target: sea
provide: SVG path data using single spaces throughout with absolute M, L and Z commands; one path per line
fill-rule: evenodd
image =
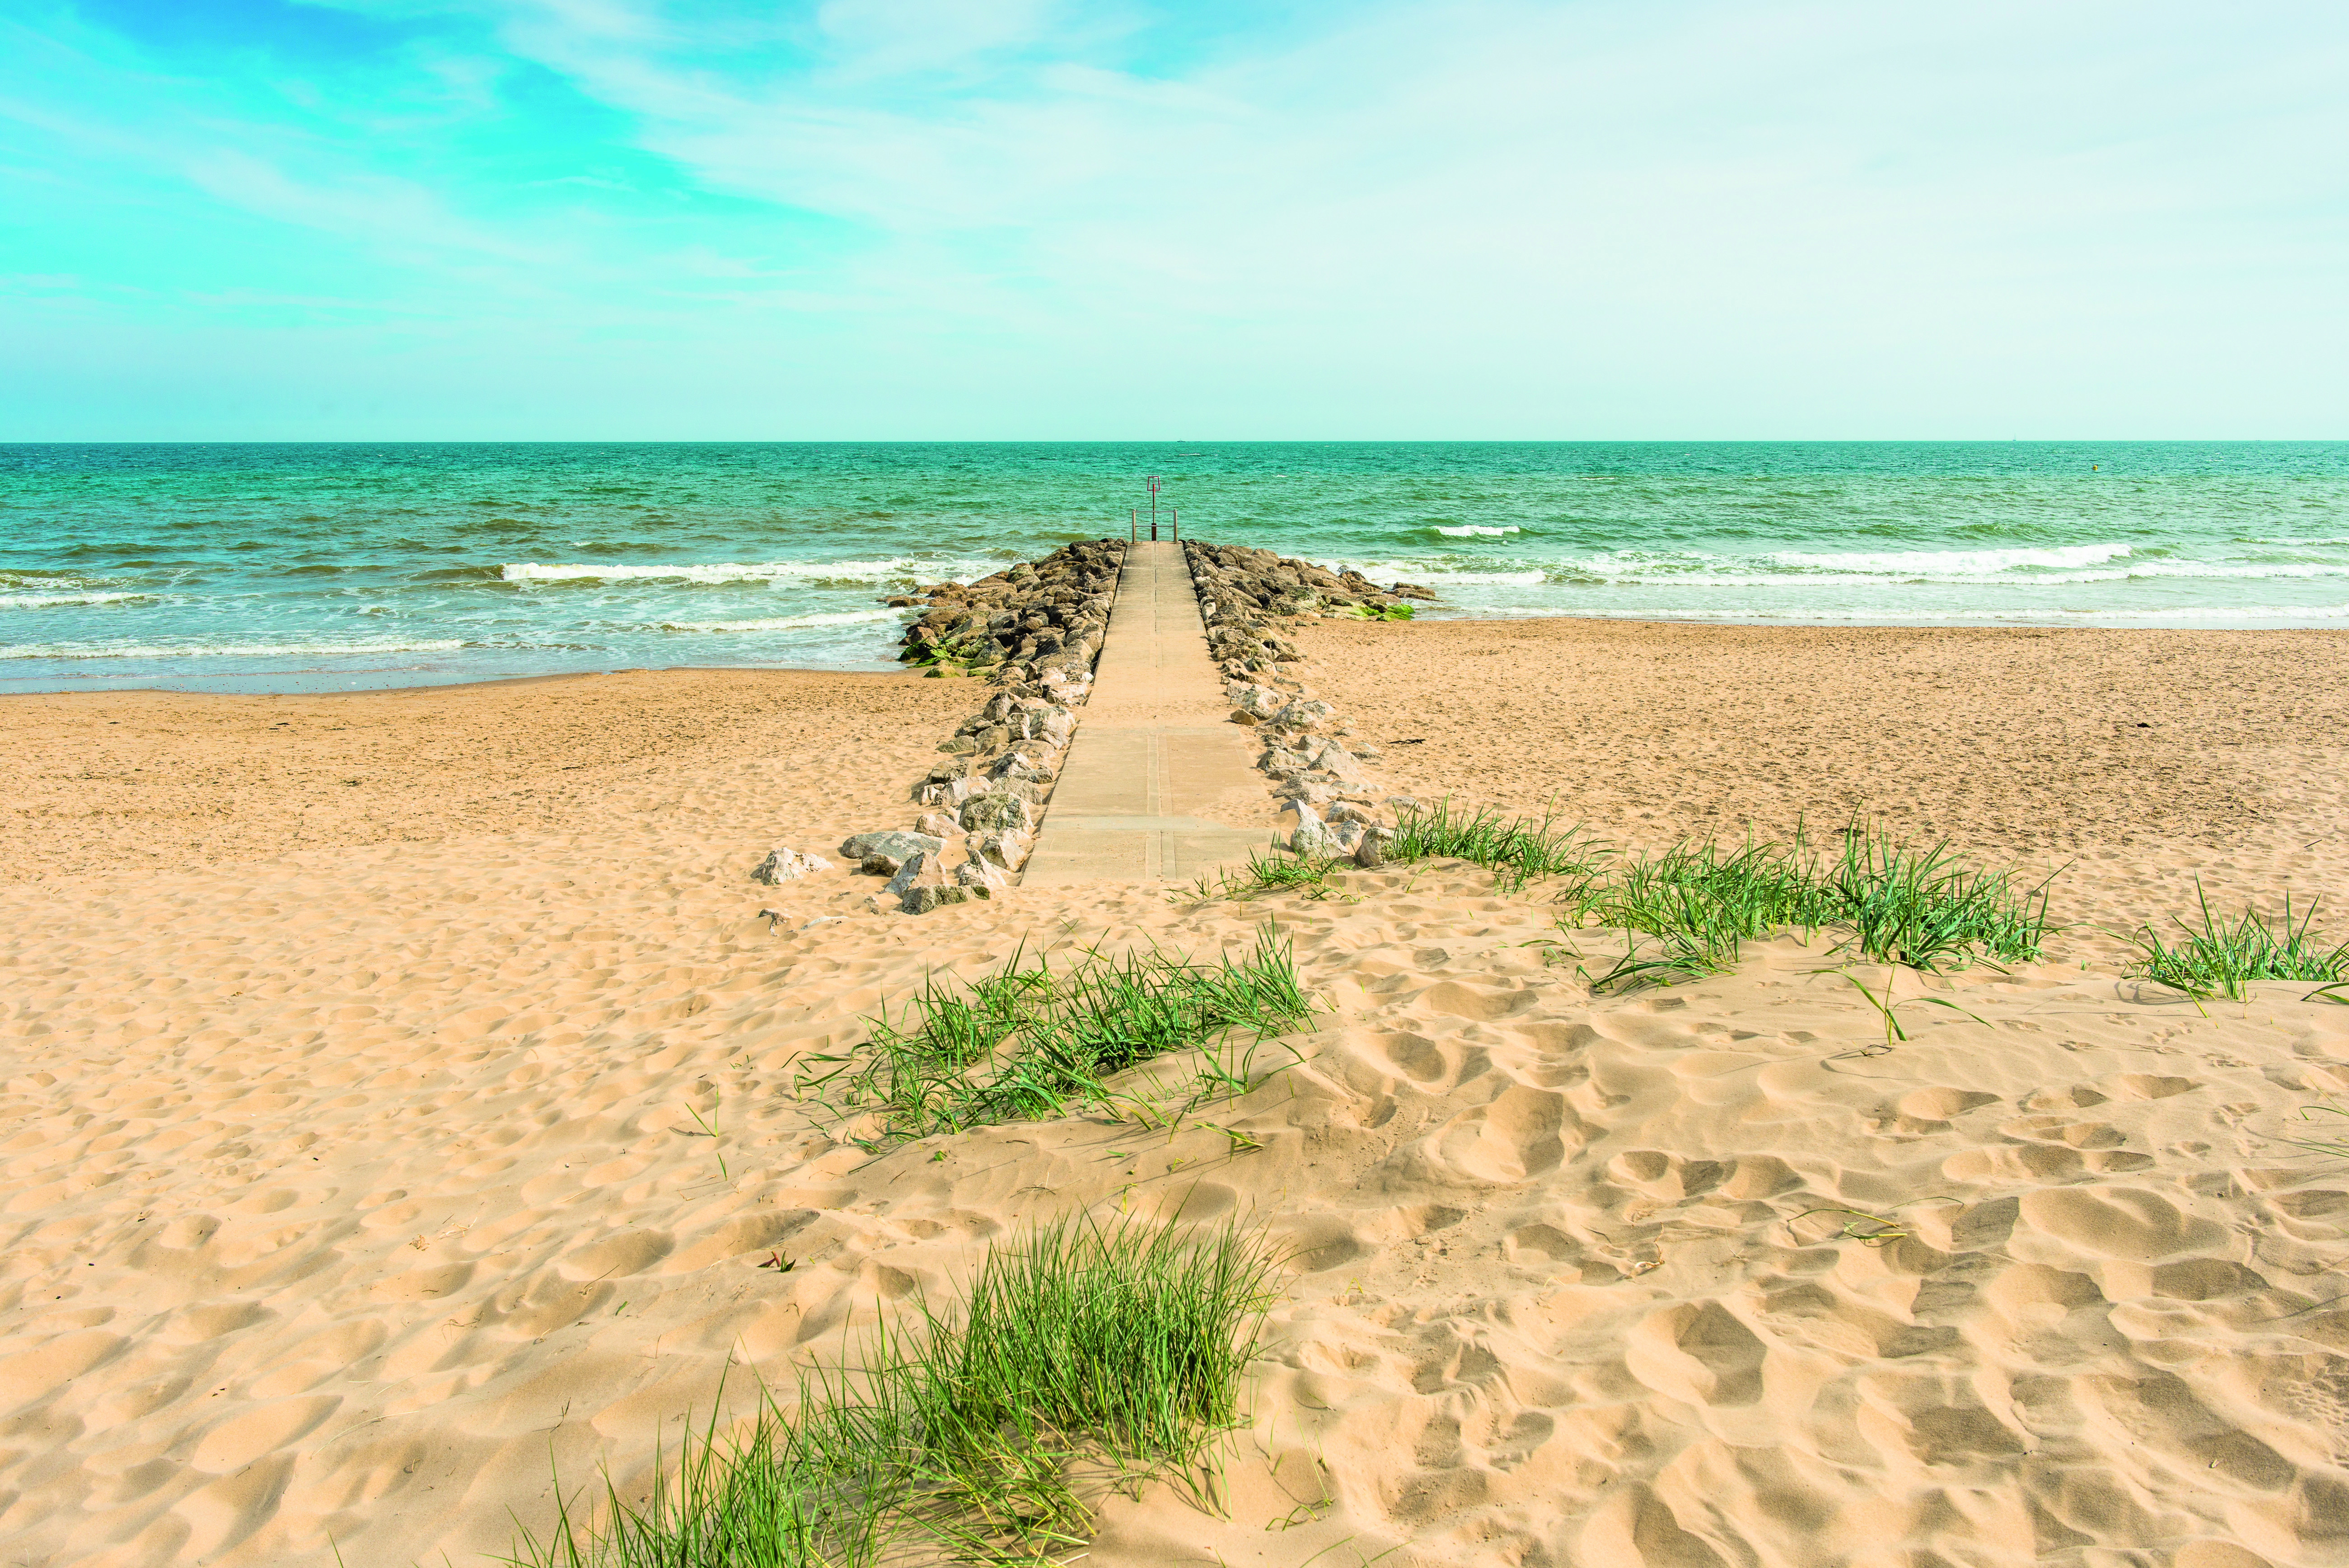
M 673 666 L 885 670 L 905 614 L 883 600 L 916 584 L 976 577 L 1073 540 L 1141 533 L 1254 545 L 1433 588 L 1432 618 L 1588 617 L 1750 624 L 2274 628 L 2349 626 L 2349 442 L 1192 442 L 1155 443 L 398 443 L 0 445 L 0 691 L 316 691 Z

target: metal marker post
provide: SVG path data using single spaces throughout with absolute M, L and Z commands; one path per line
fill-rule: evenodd
M 1151 539 L 1154 542 L 1158 541 L 1157 499 L 1162 487 L 1162 477 L 1153 473 L 1147 477 L 1147 486 L 1151 500 L 1153 517 Z

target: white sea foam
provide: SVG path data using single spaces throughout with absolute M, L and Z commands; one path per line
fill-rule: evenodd
M 1492 526 L 1469 524 L 1454 526 L 1437 526 L 1434 531 L 1441 535 L 1455 537 L 1482 536 L 1498 536 L 1520 534 L 1523 530 L 1517 525 Z
M 1442 562 L 1327 562 L 1318 563 L 1335 572 L 1351 568 L 1378 582 L 1424 580 L 1431 584 L 1531 585 L 1546 581 L 1547 574 L 1542 570 L 1466 572 L 1448 570 Z
M 94 605 L 150 599 L 156 596 L 143 593 L 125 591 L 121 592 L 81 592 L 0 594 L 0 608 L 33 608 L 68 606 Z
M 884 561 L 793 562 L 654 565 L 518 563 L 502 566 L 500 577 L 506 582 L 604 581 L 679 581 L 703 584 L 824 579 L 875 582 L 902 577 L 966 581 L 995 568 L 982 564 L 973 572 L 971 563 L 919 562 L 901 559 Z
M 256 658 L 362 656 L 400 653 L 450 651 L 468 646 L 464 639 L 413 639 L 387 638 L 331 642 L 300 643 L 217 643 L 144 644 L 99 641 L 63 643 L 0 645 L 0 659 L 68 659 L 252 657 Z
M 2131 547 L 2125 544 L 2097 544 L 2062 547 L 1931 551 L 1819 553 L 1790 551 L 1773 553 L 1768 559 L 1795 568 L 1869 575 L 1972 579 L 2024 567 L 2064 569 L 2098 566 L 2132 556 Z
M 663 631 L 730 633 L 776 631 L 817 627 L 851 625 L 901 619 L 900 611 L 889 609 L 812 614 L 759 619 L 703 622 L 660 622 L 657 628 Z

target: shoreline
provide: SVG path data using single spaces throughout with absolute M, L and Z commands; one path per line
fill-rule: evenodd
M 2083 625 L 2074 621 L 1913 619 L 1816 620 L 1754 619 L 1717 617 L 1644 617 L 1545 611 L 1499 615 L 1420 615 L 1413 624 L 1511 626 L 1530 623 L 1566 622 L 1594 627 L 1684 628 L 1820 634 L 1879 630 L 1992 632 L 2034 635 L 2055 632 L 2116 635 L 2349 635 L 2349 607 L 2341 619 L 2299 624 L 2214 625 L 2207 621 Z M 568 670 L 348 687 L 306 685 L 267 690 L 131 685 L 0 690 L 0 701 L 10 698 L 157 693 L 192 696 L 361 696 L 372 693 L 498 685 L 627 674 L 719 672 L 893 676 L 905 669 L 893 657 L 876 658 L 871 670 L 834 665 L 745 664 L 678 664 Z M 269 676 L 217 678 L 265 680 Z
M 410 685 L 266 691 L 214 691 L 167 687 L 116 687 L 100 690 L 71 689 L 0 691 L 0 702 L 12 699 L 69 697 L 98 699 L 110 696 L 153 695 L 211 698 L 254 698 L 292 697 L 313 698 L 389 696 L 408 692 L 529 685 L 646 674 L 709 674 L 842 676 L 845 678 L 895 679 L 909 673 L 906 667 L 892 663 L 891 667 L 866 670 L 812 666 L 675 665 L 485 677 L 474 680 L 423 682 Z

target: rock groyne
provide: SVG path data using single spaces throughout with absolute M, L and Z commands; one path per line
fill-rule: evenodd
M 1397 812 L 1416 804 L 1408 796 L 1390 794 L 1363 764 L 1381 754 L 1374 745 L 1349 742 L 1352 729 L 1330 703 L 1318 700 L 1299 671 L 1304 656 L 1282 632 L 1282 623 L 1299 617 L 1334 614 L 1366 619 L 1409 619 L 1411 600 L 1434 597 L 1424 587 L 1400 583 L 1382 589 L 1357 571 L 1335 572 L 1265 550 L 1185 541 L 1184 546 L 1212 654 L 1226 679 L 1232 722 L 1255 728 L 1264 745 L 1257 764 L 1271 779 L 1275 795 L 1285 802 L 1283 837 L 1298 855 L 1351 857 L 1366 866 L 1379 865 Z
M 899 658 L 942 678 L 983 676 L 999 689 L 938 747 L 943 755 L 910 790 L 910 804 L 921 809 L 910 827 L 875 829 L 853 836 L 839 846 L 843 858 L 888 882 L 869 902 L 874 909 L 917 913 L 981 897 L 1009 884 L 1025 861 L 1089 691 L 1104 638 L 1125 547 L 1119 540 L 1073 543 L 1035 562 L 1022 562 L 969 584 L 943 583 L 886 600 L 893 607 L 923 608 L 904 632 Z M 753 874 L 769 880 L 791 866 L 781 849 Z

